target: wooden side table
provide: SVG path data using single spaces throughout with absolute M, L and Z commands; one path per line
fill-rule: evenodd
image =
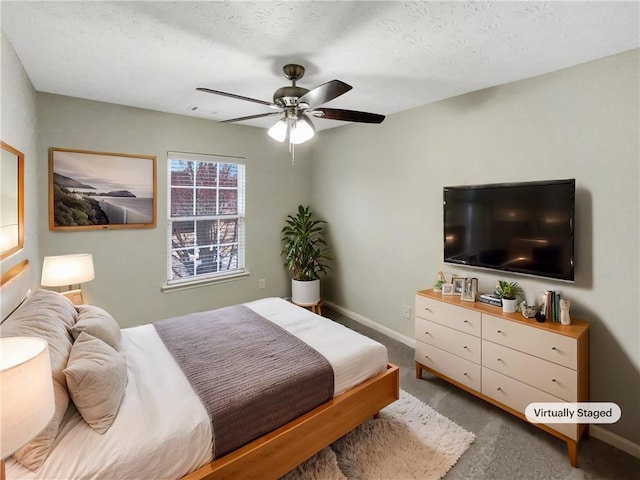
M 322 316 L 322 311 L 323 299 L 320 299 L 317 303 L 309 304 L 304 304 L 298 303 L 292 300 L 292 303 L 299 306 L 310 309 L 312 313 L 315 313 L 321 316 Z

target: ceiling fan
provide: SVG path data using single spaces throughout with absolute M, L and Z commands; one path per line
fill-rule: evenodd
M 315 128 L 309 116 L 342 121 L 379 124 L 385 119 L 384 115 L 351 110 L 327 108 L 319 108 L 319 106 L 342 95 L 353 88 L 340 80 L 332 80 L 309 90 L 296 84 L 304 75 L 305 69 L 302 65 L 288 64 L 283 67 L 284 76 L 292 81 L 292 85 L 282 87 L 275 91 L 272 102 L 265 101 L 243 96 L 202 87 L 195 89 L 199 91 L 257 103 L 271 108 L 276 111 L 224 120 L 220 123 L 239 122 L 263 117 L 281 115 L 280 120 L 268 130 L 268 134 L 274 139 L 281 142 L 288 140 L 291 152 L 294 144 L 304 143 L 315 135 Z

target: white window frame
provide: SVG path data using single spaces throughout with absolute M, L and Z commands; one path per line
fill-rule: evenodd
M 168 152 L 167 159 L 167 265 L 166 283 L 161 290 L 166 292 L 205 285 L 212 283 L 228 281 L 247 276 L 248 272 L 245 267 L 245 196 L 246 192 L 245 185 L 245 166 L 242 157 L 236 157 L 178 152 Z M 172 160 L 233 164 L 237 165 L 238 182 L 237 191 L 238 211 L 237 215 L 203 215 L 171 216 L 172 185 L 171 170 Z M 172 279 L 172 259 L 174 248 L 172 243 L 173 229 L 173 222 L 181 221 L 224 220 L 227 219 L 238 219 L 238 241 L 237 264 L 236 269 L 203 274 L 197 274 L 186 277 Z M 218 192 L 227 189 L 219 185 L 215 187 L 200 187 L 203 188 L 213 188 Z M 218 236 L 216 247 L 224 246 Z M 194 189 L 199 188 L 194 185 Z M 196 198 L 194 194 L 194 203 Z

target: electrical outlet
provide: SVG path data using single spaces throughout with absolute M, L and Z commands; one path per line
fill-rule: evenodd
M 402 314 L 403 318 L 408 319 L 412 318 L 411 317 L 411 307 L 406 305 L 404 305 Z
M 259 279 L 258 285 L 259 289 L 265 289 L 266 287 L 266 279 Z

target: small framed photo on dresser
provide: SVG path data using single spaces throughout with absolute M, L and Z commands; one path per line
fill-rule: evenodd
M 477 286 L 478 282 L 476 278 L 465 278 L 463 290 L 461 296 L 461 300 L 466 301 L 475 302 L 477 294 Z
M 462 293 L 464 289 L 464 285 L 466 278 L 464 277 L 453 277 L 451 281 L 453 285 L 454 293 L 452 294 L 457 295 L 462 295 Z
M 442 295 L 447 295 L 449 296 L 454 295 L 454 285 L 451 283 L 446 283 L 442 285 Z

